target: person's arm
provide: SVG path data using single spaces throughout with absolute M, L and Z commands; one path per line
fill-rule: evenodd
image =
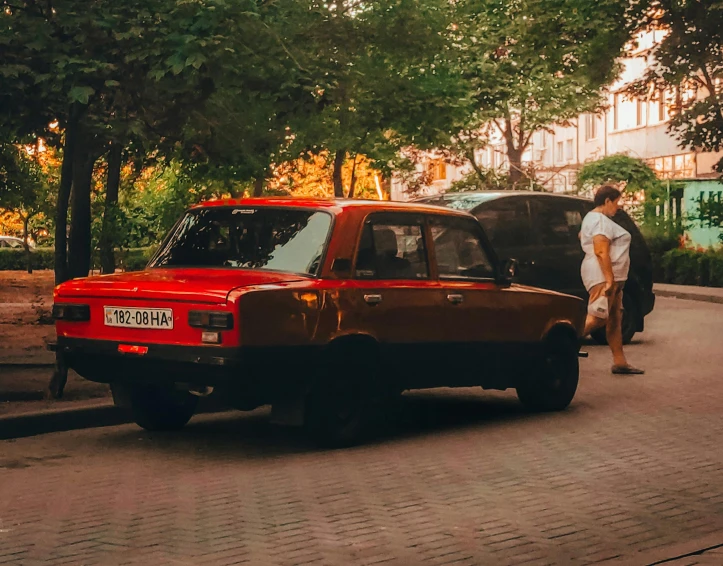
M 597 235 L 593 237 L 594 252 L 600 265 L 605 278 L 605 294 L 610 294 L 614 285 L 614 276 L 611 257 L 610 256 L 610 240 L 605 236 L 601 235 Z

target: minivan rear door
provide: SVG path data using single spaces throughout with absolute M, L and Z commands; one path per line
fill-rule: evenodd
M 472 211 L 482 225 L 489 240 L 498 256 L 502 260 L 513 258 L 517 260 L 519 264 L 515 282 L 527 285 L 536 285 L 533 229 L 528 197 L 515 195 L 503 197 L 485 202 L 477 207 Z
M 585 211 L 583 201 L 572 198 L 557 198 L 540 195 L 531 200 L 531 210 L 533 221 L 535 274 L 536 278 L 535 284 L 540 287 L 578 296 L 582 298 L 586 296 L 580 273 L 581 264 L 584 256 L 579 239 L 580 230 Z

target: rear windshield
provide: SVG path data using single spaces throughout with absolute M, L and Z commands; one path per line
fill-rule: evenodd
M 209 207 L 190 210 L 169 234 L 152 262 L 150 267 L 210 267 L 270 270 L 317 276 L 327 242 L 333 217 L 328 213 L 313 210 L 265 207 L 261 208 L 231 207 Z

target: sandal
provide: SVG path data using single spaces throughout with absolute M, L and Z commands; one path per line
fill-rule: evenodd
M 633 366 L 628 365 L 626 366 L 612 366 L 611 370 L 613 374 L 618 375 L 642 375 L 646 372 L 644 370 L 633 367 Z

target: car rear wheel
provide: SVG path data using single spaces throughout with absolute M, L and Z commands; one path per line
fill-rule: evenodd
M 309 436 L 318 444 L 325 447 L 340 447 L 349 446 L 360 441 L 370 430 L 375 412 L 375 388 L 378 366 L 375 353 L 366 348 L 343 347 L 335 349 L 324 357 L 321 368 L 306 397 L 304 425 Z
M 623 294 L 623 307 L 622 330 L 623 344 L 627 345 L 631 343 L 637 331 L 639 316 L 639 309 L 634 299 L 628 295 Z M 591 336 L 596 343 L 603 345 L 608 345 L 605 327 L 592 331 Z
M 134 422 L 144 429 L 151 431 L 163 431 L 180 430 L 185 426 L 193 415 L 199 398 L 185 391 L 177 390 L 170 387 L 143 385 L 131 385 L 128 391 L 131 412 Z
M 540 369 L 536 374 L 525 380 L 517 388 L 517 394 L 520 401 L 530 411 L 560 411 L 568 407 L 575 395 L 579 379 L 578 345 L 571 338 L 561 335 L 550 337 L 545 346 L 545 354 Z

